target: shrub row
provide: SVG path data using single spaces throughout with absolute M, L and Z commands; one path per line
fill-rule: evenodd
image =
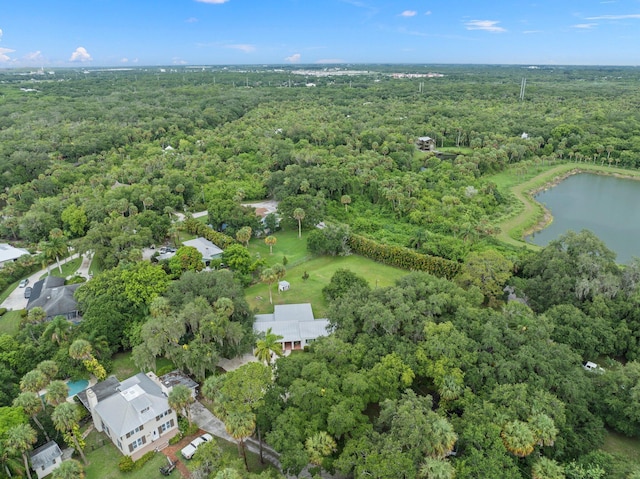
M 229 246 L 237 242 L 232 237 L 216 231 L 193 218 L 187 218 L 183 223 L 184 230 L 189 233 L 206 238 L 220 248 L 225 249 Z
M 459 263 L 442 258 L 418 253 L 407 248 L 382 244 L 376 242 L 359 235 L 351 234 L 348 241 L 349 246 L 353 252 L 378 262 L 408 270 L 423 271 L 430 273 L 436 276 L 451 279 L 458 274 L 460 267 Z

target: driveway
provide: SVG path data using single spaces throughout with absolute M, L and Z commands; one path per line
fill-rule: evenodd
M 26 307 L 28 300 L 24 298 L 24 294 L 25 288 L 16 288 L 0 306 L 9 310 L 20 310 Z M 32 287 L 35 282 L 39 281 L 42 276 L 48 273 L 47 269 L 36 271 L 27 277 L 29 280 L 28 286 Z M 61 265 L 78 257 L 78 253 L 76 253 L 60 261 Z M 49 268 L 56 268 L 57 266 L 54 262 Z

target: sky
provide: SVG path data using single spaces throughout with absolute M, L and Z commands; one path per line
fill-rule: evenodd
M 6 0 L 0 4 L 0 68 L 35 67 L 126 67 L 160 65 L 225 65 L 371 63 L 577 65 L 640 65 L 640 0 L 488 0 L 149 0 Z

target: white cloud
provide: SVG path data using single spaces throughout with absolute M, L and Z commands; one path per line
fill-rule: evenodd
M 229 1 L 230 0 L 195 0 L 196 2 L 210 4 L 223 4 Z
M 226 48 L 236 49 L 242 51 L 246 53 L 248 53 L 252 52 L 256 50 L 256 46 L 249 44 L 228 44 L 230 45 L 226 45 Z
M 591 29 L 597 26 L 597 24 L 595 23 L 586 23 L 584 24 L 578 24 L 572 25 L 572 28 L 579 29 Z
M 299 63 L 301 58 L 301 54 L 299 52 L 285 58 L 285 61 L 289 63 Z
M 84 47 L 78 47 L 71 55 L 70 59 L 68 60 L 71 62 L 86 62 L 91 61 L 93 60 L 91 56 L 88 52 Z
M 185 65 L 189 62 L 178 57 L 173 57 L 172 60 L 172 64 L 175 65 Z
M 425 14 L 426 16 L 427 14 L 427 16 L 432 14 L 432 11 L 428 10 L 430 11 L 426 11 Z
M 407 17 L 412 17 L 416 15 L 417 13 L 416 11 L 410 10 L 404 10 L 400 15 L 400 16 Z
M 184 21 L 187 23 L 194 23 L 198 22 L 198 19 L 194 17 L 191 17 L 187 19 Z
M 11 59 L 7 54 L 7 53 L 11 53 L 15 51 L 15 50 L 10 49 L 6 48 L 0 48 L 0 63 L 5 62 L 11 61 Z
M 128 63 L 129 61 L 130 60 L 126 57 L 124 57 L 119 61 L 122 63 Z
M 499 21 L 489 20 L 472 20 L 465 23 L 467 30 L 478 30 L 487 31 L 493 33 L 499 33 L 506 32 L 506 29 L 498 26 Z
M 2 37 L 3 36 L 3 32 L 1 28 L 0 31 L 0 41 Z
M 615 20 L 636 19 L 640 19 L 640 14 L 627 14 L 625 15 L 604 15 L 592 17 L 588 17 L 587 20 Z
M 41 51 L 34 51 L 36 52 L 31 52 L 25 55 L 25 60 L 34 62 L 41 61 L 44 59 L 41 53 Z

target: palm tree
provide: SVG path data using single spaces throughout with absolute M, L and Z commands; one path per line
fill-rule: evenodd
M 246 454 L 244 441 L 253 434 L 256 426 L 255 415 L 249 411 L 235 411 L 228 414 L 224 417 L 224 421 L 226 430 L 237 442 L 238 446 L 239 456 L 243 457 L 246 469 L 248 472 L 248 464 Z
M 502 439 L 505 446 L 511 453 L 519 457 L 524 457 L 533 452 L 536 441 L 534 434 L 526 423 L 518 420 L 506 423 L 503 428 L 501 434 Z
M 9 450 L 21 454 L 23 459 L 27 475 L 31 479 L 31 474 L 28 461 L 27 453 L 37 441 L 37 433 L 29 424 L 20 424 L 13 427 L 6 432 L 6 444 Z
M 434 414 L 431 423 L 431 436 L 428 453 L 430 457 L 439 458 L 445 458 L 453 449 L 458 437 L 449 421 L 445 418 Z
M 231 468 L 226 468 L 217 472 L 217 474 L 212 478 L 215 479 L 242 479 L 242 477 L 240 473 L 235 469 Z
M 28 416 L 30 416 L 36 424 L 43 432 L 48 442 L 50 439 L 47 432 L 38 419 L 37 414 L 44 409 L 43 403 L 41 397 L 40 398 L 36 392 L 24 391 L 17 396 L 13 401 L 13 406 L 22 408 Z
M 74 460 L 67 460 L 62 462 L 58 468 L 53 471 L 52 475 L 52 479 L 85 479 L 85 474 L 83 466 L 78 461 Z
M 564 468 L 553 460 L 545 457 L 541 457 L 533 464 L 531 472 L 532 479 L 565 479 Z
M 272 268 L 265 268 L 261 273 L 261 280 L 268 285 L 270 304 L 273 304 L 272 293 L 271 285 L 277 280 L 277 276 Z
M 348 206 L 351 202 L 351 197 L 348 195 L 342 195 L 341 199 L 341 203 L 344 205 L 345 209 L 345 211 L 348 211 Z
M 69 348 L 69 356 L 74 359 L 79 360 L 86 360 L 92 358 L 92 347 L 90 343 L 86 340 L 82 339 L 78 339 L 73 342 Z
M 426 458 L 420 468 L 418 477 L 422 479 L 453 479 L 455 476 L 455 468 L 448 462 L 443 459 L 431 458 Z
M 45 395 L 47 402 L 54 406 L 58 405 L 65 401 L 69 395 L 69 387 L 64 381 L 56 380 L 49 383 L 47 387 L 47 391 Z
M 10 448 L 9 448 L 4 441 L 0 441 L 0 462 L 3 466 L 6 476 L 10 478 L 15 474 L 19 477 L 23 477 L 23 466 L 21 462 Z
M 62 274 L 62 270 L 60 262 L 60 256 L 66 255 L 68 252 L 68 245 L 65 237 L 60 229 L 56 228 L 50 232 L 49 241 L 44 242 L 41 244 L 41 248 L 45 257 L 49 260 L 56 260 L 56 261 L 60 274 Z
M 26 391 L 38 394 L 45 387 L 49 381 L 43 372 L 37 369 L 35 369 L 26 373 L 22 378 L 20 382 L 20 388 L 22 392 Z M 41 397 L 43 410 L 45 406 L 44 401 Z
M 252 234 L 252 230 L 250 226 L 245 226 L 241 228 L 236 232 L 236 239 L 242 243 L 244 243 L 245 247 L 248 247 L 248 243 L 251 238 Z
M 553 446 L 558 433 L 558 431 L 552 418 L 545 414 L 541 413 L 533 416 L 528 419 L 529 425 L 535 436 L 538 445 L 543 446 Z
M 55 316 L 47 325 L 42 335 L 42 337 L 51 341 L 59 345 L 67 339 L 73 324 L 67 320 L 64 316 Z
M 274 254 L 273 253 L 272 249 L 275 244 L 277 243 L 277 238 L 274 236 L 270 235 L 265 238 L 265 244 L 269 246 L 270 250 L 270 255 Z
M 87 465 L 87 460 L 84 454 L 83 448 L 78 437 L 79 433 L 79 421 L 81 416 L 81 412 L 76 404 L 70 403 L 65 401 L 57 406 L 51 416 L 53 422 L 56 429 L 65 435 L 65 437 L 69 437 L 74 447 L 80 454 L 84 464 Z
M 338 449 L 335 441 L 326 431 L 320 431 L 306 439 L 305 444 L 305 449 L 309 456 L 309 461 L 316 466 L 321 466 L 324 458 L 330 455 Z
M 257 339 L 256 347 L 254 355 L 258 360 L 263 362 L 268 365 L 270 364 L 274 354 L 279 357 L 283 357 L 282 343 L 279 342 L 283 337 L 272 332 L 272 328 L 268 328 L 263 339 Z
M 187 386 L 181 385 L 175 385 L 172 389 L 168 397 L 168 402 L 171 408 L 177 411 L 182 411 L 182 414 L 187 416 L 189 425 L 191 425 L 191 415 L 190 406 L 194 401 L 191 390 Z
M 37 369 L 43 373 L 46 377 L 48 382 L 52 380 L 56 376 L 58 372 L 58 366 L 56 362 L 52 360 L 45 360 L 38 363 Z
M 300 239 L 301 237 L 301 221 L 305 218 L 306 214 L 303 208 L 295 208 L 293 212 L 293 218 L 297 220 L 298 221 L 299 237 Z

